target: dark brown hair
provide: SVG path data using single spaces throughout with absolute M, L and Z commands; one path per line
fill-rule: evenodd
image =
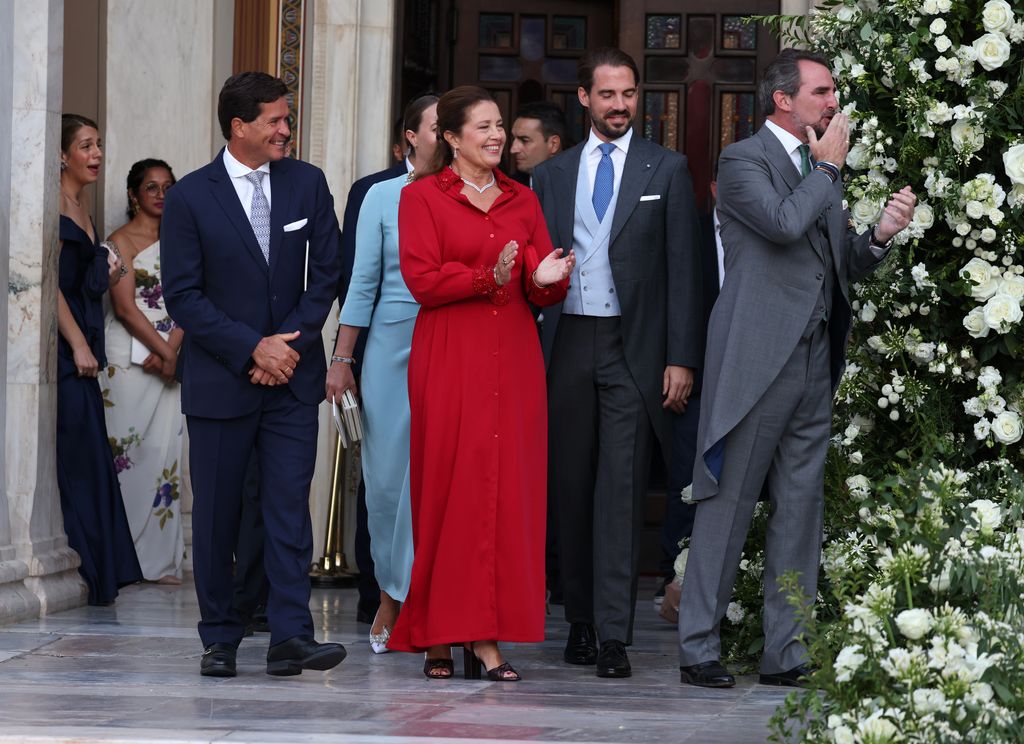
M 758 87 L 758 99 L 763 114 L 767 116 L 775 113 L 774 91 L 778 90 L 791 97 L 798 92 L 801 82 L 800 68 L 798 62 L 802 60 L 819 64 L 829 69 L 829 64 L 823 56 L 809 51 L 793 48 L 787 48 L 782 51 L 765 69 Z
M 629 54 L 616 47 L 602 47 L 586 53 L 578 62 L 577 69 L 578 85 L 586 91 L 589 96 L 594 82 L 594 73 L 597 67 L 604 65 L 615 67 L 627 67 L 633 72 L 634 82 L 638 86 L 640 78 L 637 64 Z
M 236 117 L 247 123 L 254 121 L 259 117 L 262 104 L 274 102 L 288 94 L 287 86 L 282 80 L 263 72 L 250 71 L 235 74 L 225 82 L 219 94 L 217 114 L 222 133 L 226 140 L 231 140 L 231 121 Z
M 437 173 L 452 162 L 454 154 L 451 147 L 443 137 L 446 132 L 459 134 L 467 121 L 470 109 L 482 102 L 494 102 L 492 95 L 480 86 L 458 86 L 441 96 L 437 104 L 437 146 L 433 157 L 421 171 L 417 168 L 417 179 Z
M 75 136 L 80 129 L 87 126 L 99 130 L 98 125 L 92 120 L 84 116 L 76 114 L 66 113 L 61 116 L 61 150 L 66 153 L 74 140 Z
M 439 101 L 438 95 L 428 94 L 419 97 L 413 100 L 406 106 L 402 121 L 402 135 L 399 140 L 405 148 L 408 148 L 410 154 L 415 154 L 415 149 L 406 137 L 405 132 L 409 130 L 417 132 L 421 124 L 423 116 L 426 110 Z

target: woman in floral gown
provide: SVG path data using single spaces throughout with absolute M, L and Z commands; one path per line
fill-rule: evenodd
M 182 331 L 176 328 L 164 308 L 159 270 L 159 227 L 165 193 L 175 181 L 171 168 L 163 160 L 147 159 L 134 163 L 127 178 L 130 221 L 112 234 L 105 243 L 120 253 L 127 275 L 111 292 L 106 322 L 108 364 L 104 378 L 107 424 L 128 520 L 144 579 L 166 584 L 180 584 L 184 551 L 179 495 L 180 491 L 183 418 L 181 414 L 178 386 L 174 378 L 178 350 L 182 340 Z

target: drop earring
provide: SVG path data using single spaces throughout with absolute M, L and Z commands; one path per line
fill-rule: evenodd
M 65 171 L 67 169 L 67 165 L 66 161 L 61 160 L 59 168 L 61 172 Z

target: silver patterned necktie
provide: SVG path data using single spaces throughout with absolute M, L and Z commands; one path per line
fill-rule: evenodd
M 261 185 L 265 172 L 256 170 L 246 174 L 245 178 L 252 184 L 253 189 L 249 219 L 256 238 L 265 259 L 269 265 L 270 223 L 270 206 Z

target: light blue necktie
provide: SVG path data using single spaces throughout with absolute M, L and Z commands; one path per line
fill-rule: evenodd
M 597 168 L 593 190 L 592 203 L 599 221 L 603 221 L 608 206 L 612 198 L 614 190 L 614 165 L 609 154 L 617 147 L 612 143 L 602 143 L 599 148 L 603 154 Z
M 265 171 L 253 171 L 244 176 L 253 185 L 253 191 L 249 219 L 258 243 L 265 259 L 269 265 L 270 221 L 270 207 L 261 184 Z

